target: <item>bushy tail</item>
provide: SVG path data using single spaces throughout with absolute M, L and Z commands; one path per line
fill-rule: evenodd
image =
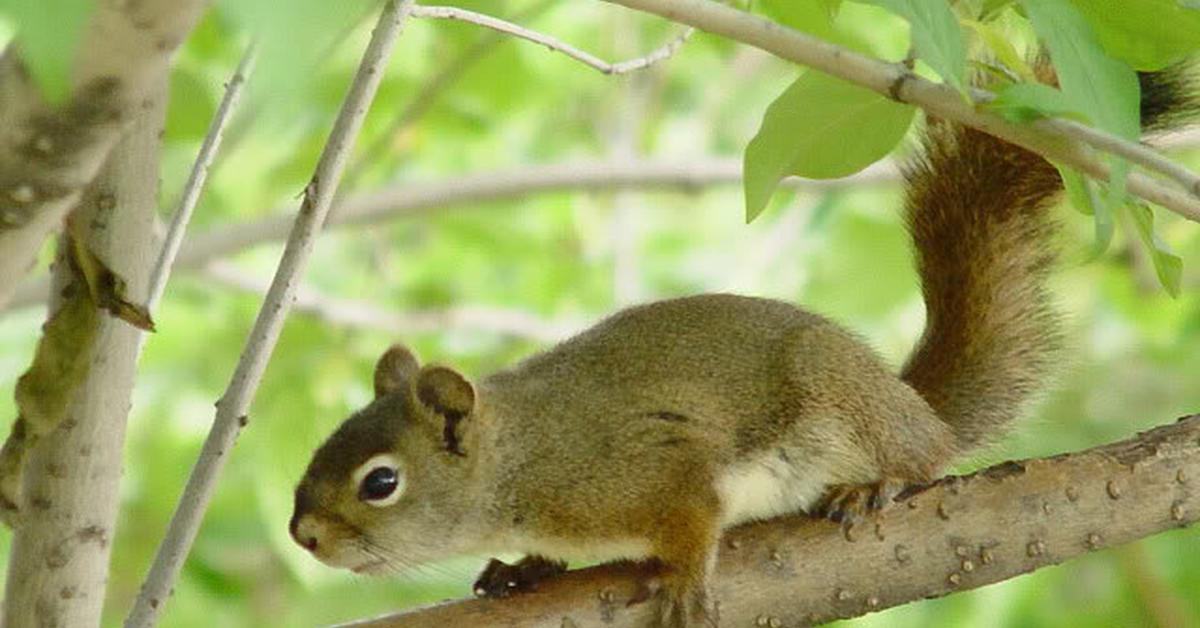
M 923 155 L 906 167 L 906 219 L 915 244 L 927 315 L 926 331 L 902 371 L 902 378 L 916 389 L 955 432 L 963 452 L 1000 434 L 1050 375 L 1062 344 L 1059 321 L 1050 306 L 1045 283 L 1054 258 L 1053 223 L 1047 212 L 1063 188 L 1057 169 L 1035 154 L 981 132 L 944 121 L 930 121 L 925 137 Z M 1182 67 L 1141 75 L 1143 126 L 1162 129 L 1196 107 L 1192 90 Z

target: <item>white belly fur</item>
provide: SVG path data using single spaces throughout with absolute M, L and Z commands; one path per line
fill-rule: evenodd
M 603 561 L 626 560 L 636 560 L 648 557 L 650 553 L 650 542 L 640 539 L 626 539 L 602 540 L 583 543 L 550 538 L 535 538 L 517 537 L 508 540 L 503 547 L 508 551 L 515 549 L 527 554 L 539 555 L 562 560 Z
M 727 527 L 748 521 L 767 519 L 778 515 L 798 513 L 812 505 L 822 494 L 831 481 L 828 473 L 818 465 L 801 465 L 786 462 L 780 458 L 777 451 L 769 450 L 752 459 L 731 465 L 717 480 L 716 487 L 723 506 L 722 526 Z

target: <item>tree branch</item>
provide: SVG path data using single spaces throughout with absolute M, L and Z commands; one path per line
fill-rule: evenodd
M 69 209 L 76 204 L 83 188 L 92 180 L 144 101 L 154 80 L 164 72 L 170 58 L 208 4 L 205 0 L 146 0 L 139 2 L 97 2 L 83 31 L 72 75 L 75 80 L 73 94 L 67 103 L 56 108 L 45 102 L 11 46 L 0 60 L 0 307 L 7 303 L 22 276 L 33 264 L 46 236 L 59 228 Z
M 368 302 L 334 298 L 302 286 L 297 289 L 295 307 L 297 311 L 310 314 L 333 324 L 378 329 L 400 337 L 418 333 L 442 332 L 453 329 L 470 329 L 523 338 L 545 343 L 557 342 L 584 328 L 583 320 L 547 320 L 527 312 L 480 306 L 461 306 L 448 308 L 395 312 Z M 205 277 L 219 284 L 237 290 L 259 294 L 266 293 L 269 283 L 249 276 L 243 271 L 228 263 L 218 261 L 207 266 L 204 271 Z
M 1002 464 L 965 476 L 948 477 L 901 498 L 874 518 L 844 533 L 833 523 L 796 516 L 743 526 L 728 533 L 722 544 L 716 588 L 724 626 L 798 626 L 854 617 L 924 598 L 937 597 L 998 582 L 1094 551 L 1200 521 L 1200 414 L 1122 441 L 1075 453 Z M 630 603 L 648 573 L 642 565 L 614 564 L 575 571 L 542 584 L 538 591 L 502 600 L 460 600 L 347 625 L 359 628 L 438 628 L 474 625 L 551 628 L 604 626 L 614 628 L 643 626 L 650 616 L 650 603 Z
M 349 154 L 384 73 L 385 65 L 411 9 L 413 0 L 389 0 L 385 3 L 359 67 L 310 181 L 276 273 L 226 392 L 217 403 L 216 417 L 148 575 L 125 625 L 131 628 L 151 627 L 156 623 L 189 551 L 215 487 L 217 478 L 246 420 L 248 409 L 293 301 L 298 279 L 306 264 L 334 197 Z
M 891 64 L 850 51 L 771 21 L 711 0 L 604 0 L 611 3 L 647 12 L 760 48 L 777 56 L 862 86 L 899 101 L 915 105 L 937 116 L 975 128 L 1077 169 L 1103 182 L 1110 177 L 1110 165 L 1088 145 L 1112 152 L 1119 141 L 1122 155 L 1138 155 L 1143 152 L 1125 142 L 1096 131 L 1080 134 L 1077 124 L 1057 119 L 1042 119 L 1027 125 L 1014 124 L 963 99 L 953 87 L 920 78 L 901 64 Z M 1164 207 L 1192 221 L 1200 221 L 1200 200 L 1181 190 L 1164 186 L 1153 178 L 1134 171 L 1128 176 L 1127 189 L 1131 194 Z M 1169 177 L 1179 173 L 1162 172 L 1153 161 L 1143 161 L 1139 165 Z M 975 94 L 978 102 L 989 98 L 983 91 Z
M 622 163 L 599 161 L 537 166 L 451 178 L 431 183 L 402 183 L 338 201 L 338 207 L 329 217 L 326 227 L 367 225 L 394 219 L 422 217 L 445 209 L 520 198 L 536 194 L 581 190 L 602 191 L 631 187 L 696 189 L 741 182 L 741 160 L 724 159 L 684 163 L 637 161 Z M 178 268 L 197 269 L 212 261 L 264 243 L 277 241 L 287 236 L 291 225 L 288 206 L 270 210 L 267 217 L 239 224 L 212 228 L 185 241 L 176 262 Z M 885 160 L 847 178 L 826 180 L 812 180 L 789 177 L 781 185 L 805 189 L 829 190 L 895 183 L 898 178 L 897 167 Z M 43 279 L 28 282 L 15 293 L 7 309 L 43 304 L 49 289 L 48 282 Z
M 555 38 L 491 16 L 456 7 L 419 5 L 413 8 L 413 17 L 459 20 L 501 32 L 545 46 L 549 49 L 566 55 L 607 75 L 622 74 L 642 69 L 673 56 L 692 34 L 694 29 L 687 28 L 669 42 L 654 51 L 637 58 L 615 63 L 609 63 L 589 53 Z

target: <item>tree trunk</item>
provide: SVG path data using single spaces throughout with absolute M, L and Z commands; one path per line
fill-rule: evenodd
M 39 440 L 26 457 L 23 476 L 23 505 L 20 524 L 14 534 L 6 590 L 3 625 L 9 628 L 99 626 L 105 593 L 110 552 L 118 506 L 123 443 L 141 331 L 107 314 L 100 314 L 87 377 L 75 391 L 66 417 L 56 431 Z M 133 302 L 144 302 L 154 256 L 153 231 L 159 182 L 159 151 L 164 120 L 166 73 L 165 66 L 149 89 L 129 131 L 110 154 L 102 171 L 85 191 L 72 215 L 75 236 L 81 238 L 89 249 L 127 282 L 127 295 Z M 66 259 L 62 240 L 54 271 L 56 295 L 63 290 L 83 290 Z
M 148 92 L 165 71 L 173 53 L 191 30 L 208 3 L 204 0 L 141 0 L 137 2 L 97 2 L 83 32 L 74 69 L 75 88 L 69 101 L 55 108 L 43 100 L 11 45 L 0 60 L 0 307 L 7 303 L 21 278 L 31 268 L 47 235 L 59 228 L 68 211 L 78 203 L 80 192 L 93 178 L 129 123 L 145 107 Z

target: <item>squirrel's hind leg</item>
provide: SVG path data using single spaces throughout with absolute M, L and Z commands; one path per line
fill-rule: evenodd
M 654 554 L 664 565 L 657 602 L 657 622 L 654 628 L 718 628 L 717 604 L 711 593 L 710 587 L 720 535 L 720 510 L 716 495 L 708 497 L 692 496 L 663 517 L 673 523 L 669 526 L 662 526 L 661 533 L 652 543 Z
M 876 481 L 860 484 L 836 484 L 829 486 L 810 511 L 811 515 L 839 523 L 847 530 L 871 515 L 885 508 L 903 491 L 916 483 L 893 477 L 885 477 Z

